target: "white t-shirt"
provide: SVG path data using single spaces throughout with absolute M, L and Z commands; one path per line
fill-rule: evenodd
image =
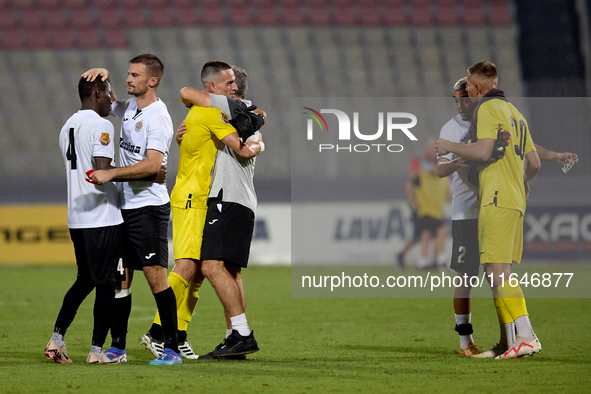
M 219 143 L 212 174 L 211 188 L 209 197 L 214 198 L 218 196 L 221 189 L 223 189 L 222 201 L 237 203 L 248 208 L 256 213 L 257 199 L 253 181 L 256 159 L 256 157 L 246 159 L 241 157 L 231 148 L 220 141 Z M 212 107 L 222 110 L 232 120 L 227 96 L 209 94 L 212 102 Z M 257 131 L 247 139 L 258 143 L 259 136 L 259 132 Z M 245 100 L 241 100 L 248 106 L 252 105 L 251 101 Z
M 100 185 L 96 185 L 85 181 L 87 171 L 97 168 L 93 158 L 97 157 L 114 158 L 113 125 L 107 120 L 102 118 L 93 110 L 80 110 L 68 119 L 60 132 L 59 143 L 66 168 L 68 199 L 68 226 L 73 229 L 94 228 L 117 225 L 123 222 L 118 203 L 117 186 L 111 182 Z
M 139 111 L 137 107 L 137 102 L 135 97 L 128 100 L 118 100 L 112 103 L 112 113 L 122 120 L 120 143 L 120 167 L 126 167 L 141 161 L 147 158 L 147 150 L 152 149 L 164 153 L 162 165 L 166 165 L 169 148 L 174 134 L 172 121 L 166 106 L 160 99 Z M 148 181 L 134 181 L 130 182 L 121 182 L 121 209 L 134 209 L 146 206 L 157 206 L 162 205 L 170 201 L 166 185 Z
M 453 173 L 453 183 L 452 220 L 461 220 L 478 218 L 479 213 L 478 188 L 471 183 L 467 181 L 469 167 L 462 167 Z M 462 120 L 461 116 L 458 114 L 445 124 L 442 128 L 440 134 L 440 138 L 459 143 L 467 143 L 470 122 Z M 452 153 L 440 157 L 445 158 L 451 161 L 459 157 Z

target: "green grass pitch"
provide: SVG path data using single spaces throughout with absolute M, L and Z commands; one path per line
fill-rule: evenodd
M 183 366 L 148 366 L 153 356 L 139 345 L 139 337 L 151 326 L 155 305 L 144 278 L 137 274 L 133 289 L 133 304 L 128 339 L 128 363 L 121 365 L 85 365 L 91 338 L 93 293 L 82 305 L 65 339 L 73 364 L 57 365 L 43 357 L 43 349 L 49 339 L 63 296 L 75 278 L 75 267 L 23 266 L 0 266 L 0 393 L 112 393 L 215 392 L 254 393 L 435 392 L 439 393 L 476 392 L 492 393 L 509 392 L 590 392 L 591 299 L 528 299 L 528 310 L 543 347 L 542 353 L 533 357 L 503 361 L 462 358 L 455 354 L 459 346 L 450 299 L 292 299 L 290 293 L 290 267 L 251 267 L 243 273 L 248 300 L 247 313 L 249 324 L 255 332 L 261 351 L 248 357 L 248 361 L 184 361 Z M 189 338 L 198 354 L 210 351 L 221 341 L 225 331 L 222 308 L 210 285 L 206 283 L 201 293 L 201 299 L 189 328 Z M 483 348 L 491 347 L 499 337 L 493 302 L 489 299 L 475 299 L 473 303 L 473 321 L 476 342 Z

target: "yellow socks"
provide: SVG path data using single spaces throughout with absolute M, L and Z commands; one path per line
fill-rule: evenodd
M 199 300 L 198 292 L 201 286 L 202 285 L 194 282 L 189 282 L 189 286 L 185 290 L 183 302 L 179 305 L 177 309 L 178 323 L 178 327 L 179 331 L 186 331 L 188 324 L 191 320 L 193 313 Z
M 171 272 L 168 277 L 169 283 L 175 295 L 176 299 L 176 305 L 178 310 L 185 297 L 186 290 L 189 286 L 189 282 L 185 280 L 178 274 L 174 272 Z M 154 324 L 161 325 L 160 317 L 158 311 L 157 312 L 154 320 Z M 179 330 L 181 329 L 179 324 Z M 185 328 L 186 331 L 186 325 Z

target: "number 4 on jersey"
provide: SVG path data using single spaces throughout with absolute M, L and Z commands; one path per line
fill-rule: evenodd
M 119 273 L 120 275 L 124 275 L 125 274 L 125 270 L 123 266 L 123 262 L 122 258 L 120 258 L 116 269 Z
M 71 163 L 71 170 L 76 170 L 77 168 L 77 159 L 75 147 L 74 130 L 74 128 L 70 128 L 69 131 L 69 139 L 68 150 L 66 153 L 66 157 Z

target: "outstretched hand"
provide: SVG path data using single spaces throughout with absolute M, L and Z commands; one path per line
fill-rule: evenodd
M 575 165 L 579 162 L 578 155 L 575 154 L 570 152 L 569 152 L 558 153 L 558 160 L 557 160 L 560 164 L 565 165 L 573 156 L 574 164 Z

